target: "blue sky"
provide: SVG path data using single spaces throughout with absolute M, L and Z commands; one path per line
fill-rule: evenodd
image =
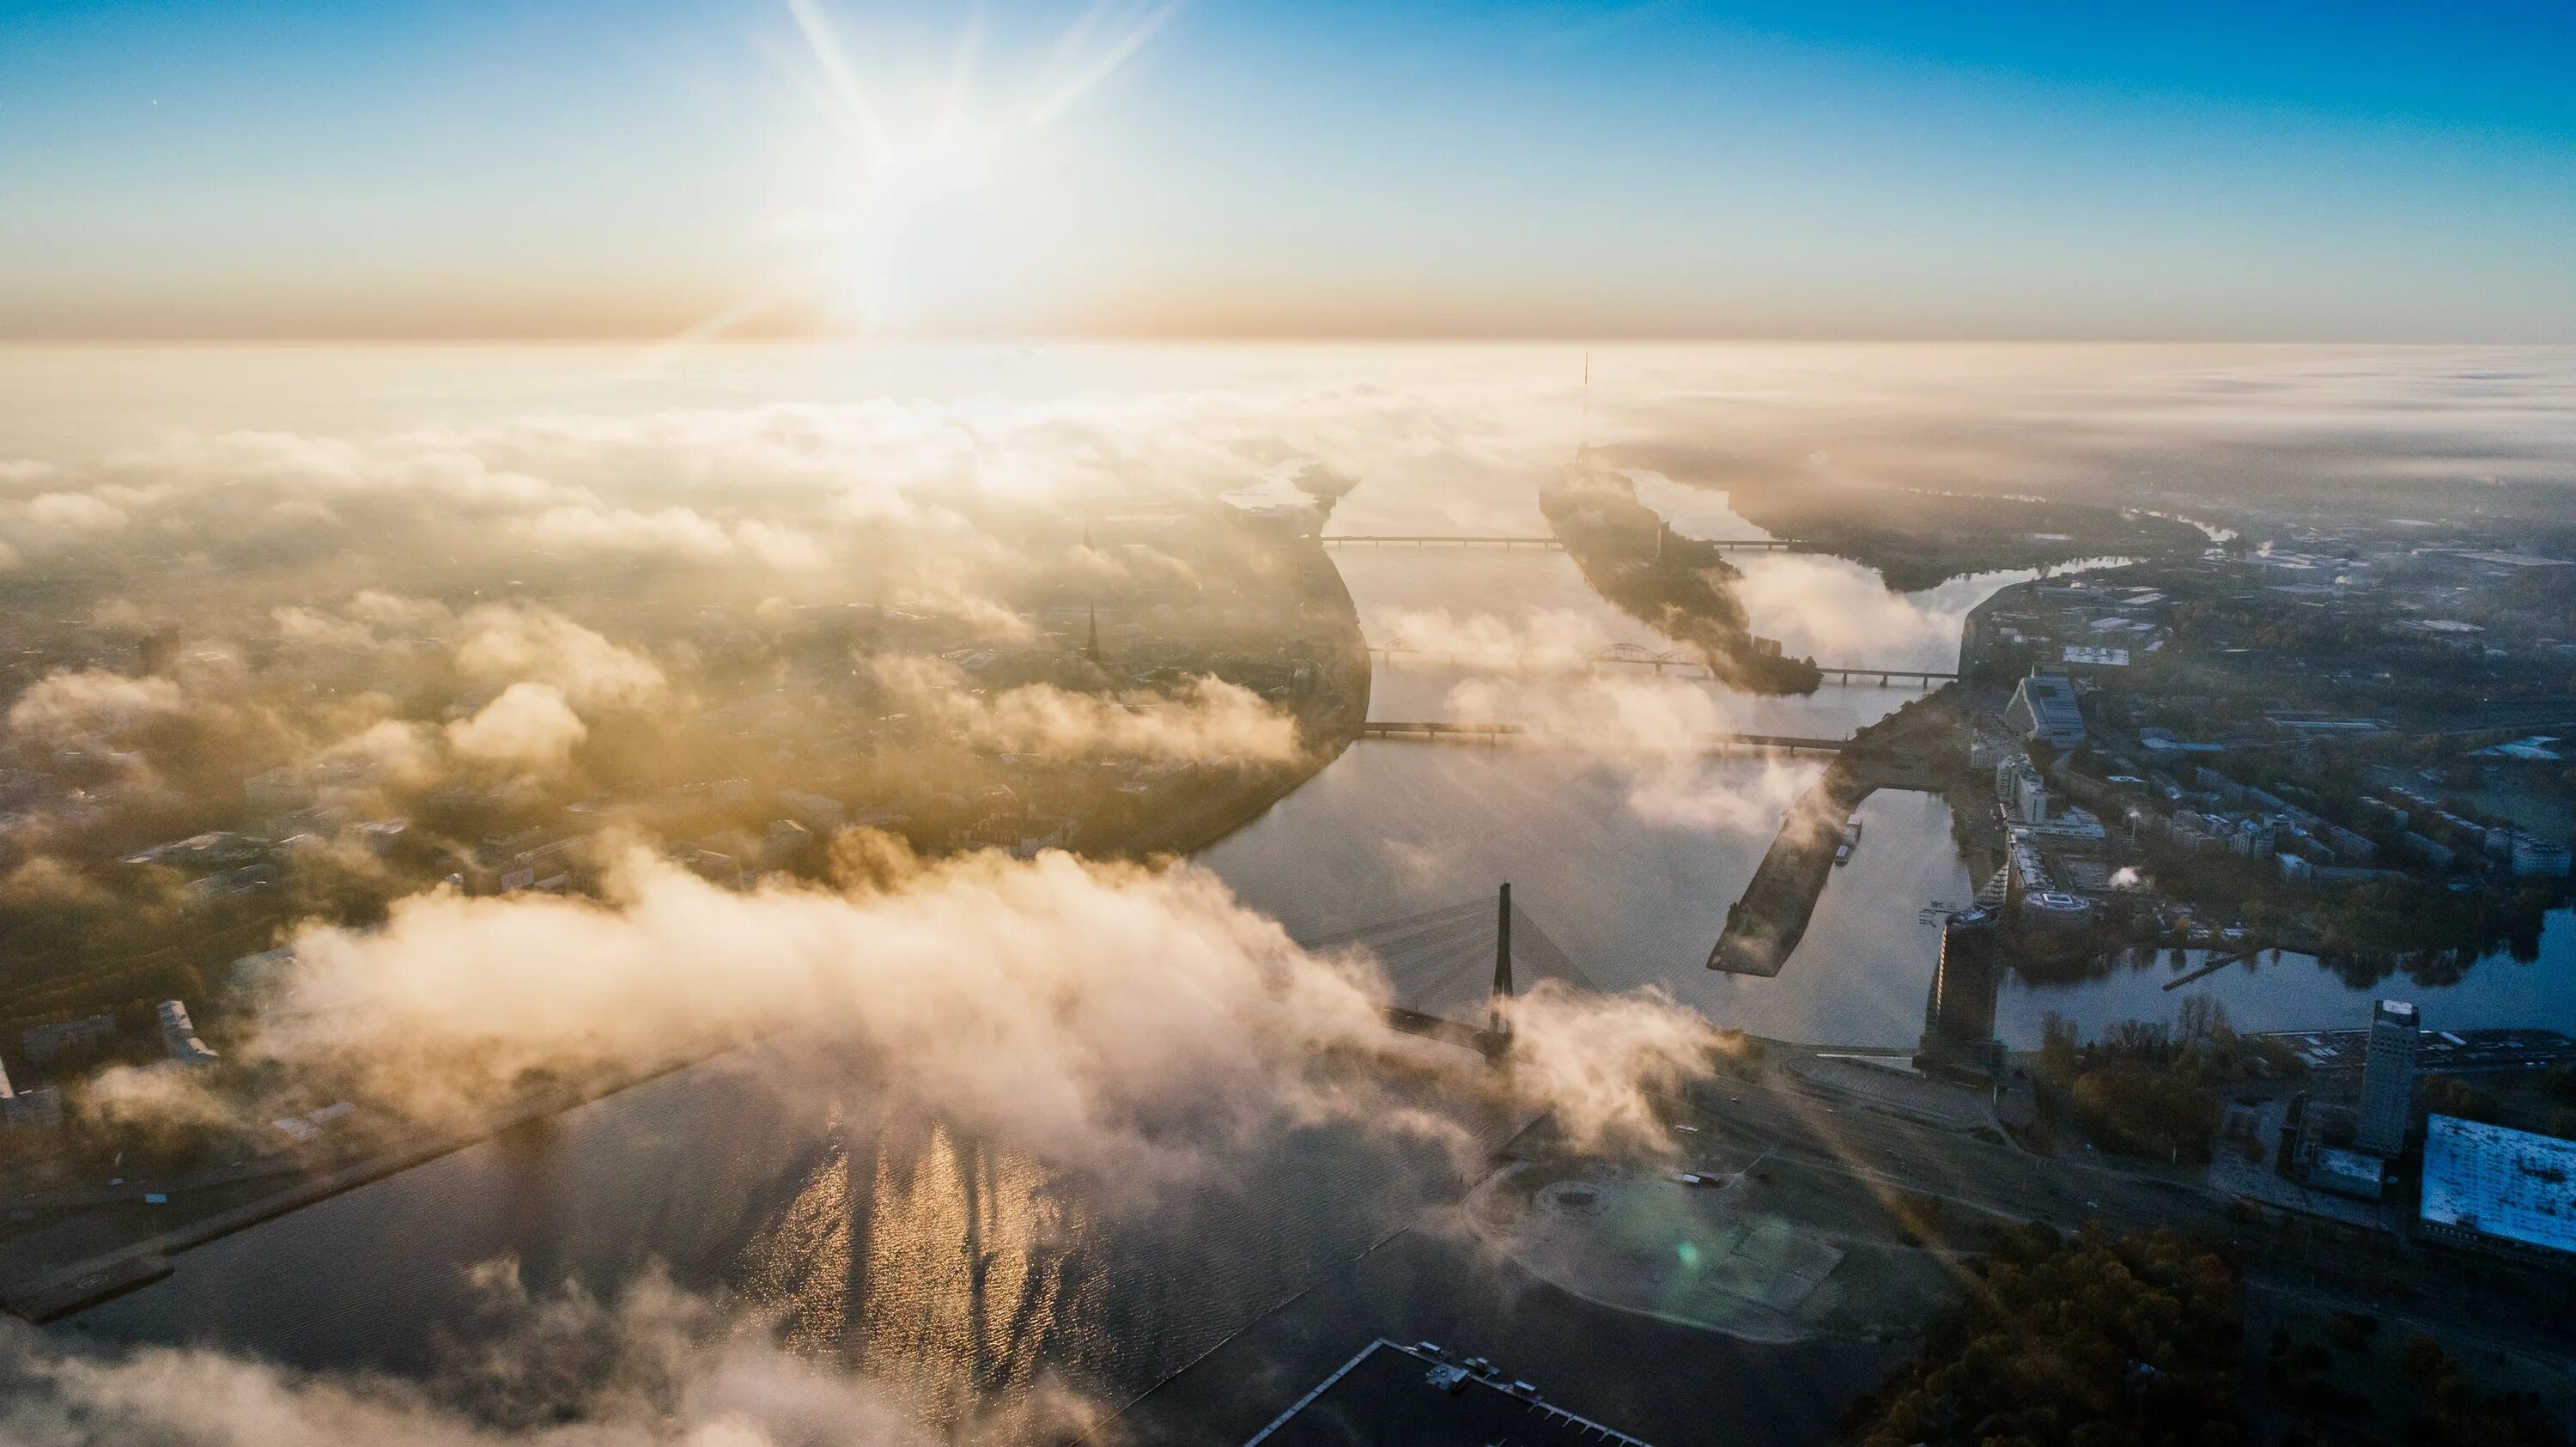
M 966 6 L 773 0 L 638 0 L 0 6 L 0 334 L 23 336 L 637 336 L 807 328 L 1056 333 L 2576 340 L 2576 6 L 2540 4 L 2218 6 L 1238 3 Z

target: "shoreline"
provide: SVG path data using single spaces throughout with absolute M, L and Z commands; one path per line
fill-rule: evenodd
M 1966 759 L 1968 724 L 1955 699 L 1953 682 L 1857 732 L 1812 787 L 1793 802 L 1764 857 L 1739 899 L 1729 906 L 1724 927 L 1707 960 L 1708 970 L 1772 979 L 1782 971 L 1801 941 L 1832 874 L 1845 820 L 1870 796 L 1884 787 L 1944 794 Z
M 580 1085 L 562 1085 L 476 1124 L 389 1148 L 333 1168 L 299 1175 L 274 1192 L 70 1263 L 0 1285 L 0 1309 L 36 1325 L 46 1325 L 170 1276 L 173 1270 L 169 1257 L 485 1142 L 516 1128 L 553 1117 L 724 1055 L 748 1042 L 732 1042 L 720 1047 L 665 1060 Z

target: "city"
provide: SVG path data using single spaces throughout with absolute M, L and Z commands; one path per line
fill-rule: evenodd
M 32 202 L 0 247 L 0 1428 L 9 1443 L 1020 1444 L 2545 1447 L 2576 1432 L 2576 288 L 2558 252 L 2576 133 L 2552 64 L 2576 30 L 2524 7 L 2332 18 L 2295 8 L 1784 15 L 1756 5 L 1303 11 L 1261 3 L 881 6 L 790 0 L 468 10 L 402 0 L 377 13 L 41 6 L 0 20 L 1 183 Z

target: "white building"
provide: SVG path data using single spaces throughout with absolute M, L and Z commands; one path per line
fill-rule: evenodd
M 2576 1252 L 2576 1143 L 2438 1114 L 2429 1117 L 2423 1164 L 2419 1221 L 2429 1235 L 2451 1241 L 2564 1261 Z
M 2376 1004 L 2368 1037 L 2362 1096 L 2355 1142 L 2361 1150 L 2384 1157 L 2395 1157 L 2402 1150 L 2409 1125 L 2414 1072 L 2420 1029 L 2419 1013 L 2412 1003 L 2383 999 Z

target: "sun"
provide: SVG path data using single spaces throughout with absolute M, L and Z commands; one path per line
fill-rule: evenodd
M 977 66 L 984 37 L 979 11 L 962 26 L 950 57 L 891 73 L 863 76 L 823 0 L 785 0 L 804 45 L 792 80 L 814 101 L 829 151 L 819 190 L 797 214 L 798 272 L 807 281 L 779 283 L 771 291 L 817 287 L 834 324 L 867 335 L 905 330 L 945 298 L 1006 278 L 976 275 L 976 266 L 1021 237 L 1006 236 L 1014 182 L 1042 167 L 1037 156 L 1044 134 L 1129 61 L 1179 9 L 1177 2 L 1138 6 L 1105 0 L 1083 15 L 1045 50 L 1045 61 L 1019 86 L 978 85 Z M 887 51 L 872 47 L 863 52 L 882 70 Z

